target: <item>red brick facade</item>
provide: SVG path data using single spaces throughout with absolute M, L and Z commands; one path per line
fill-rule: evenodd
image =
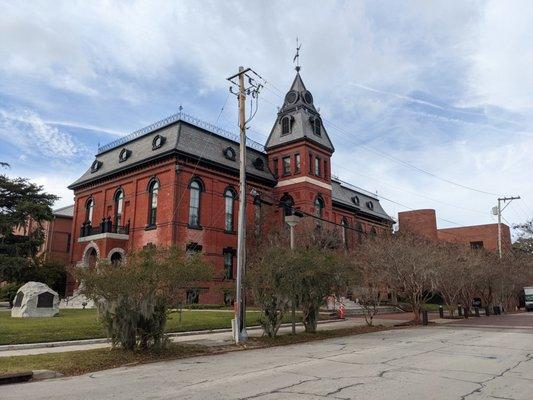
M 497 224 L 489 224 L 441 229 L 437 229 L 435 210 L 427 209 L 402 212 L 398 213 L 399 230 L 413 232 L 433 240 L 439 240 L 457 243 L 464 243 L 474 248 L 484 248 L 490 251 L 498 251 L 498 228 Z M 502 248 L 505 252 L 511 248 L 511 239 L 510 230 L 507 225 L 502 224 Z
M 232 157 L 226 154 L 227 146 L 238 149 L 238 143 L 218 136 L 179 116 L 174 121 L 120 144 L 126 148 L 132 148 L 132 156 L 144 150 L 148 155 L 122 168 L 119 163 L 109 173 L 92 176 L 89 171 L 70 187 L 75 191 L 75 207 L 73 223 L 72 265 L 89 266 L 97 259 L 111 259 L 114 253 L 122 253 L 151 244 L 164 245 L 194 246 L 215 266 L 215 279 L 199 287 L 199 302 L 204 303 L 223 303 L 225 292 L 232 292 L 236 271 L 226 277 L 225 263 L 229 262 L 226 253 L 232 253 L 233 269 L 236 269 L 237 229 L 238 192 L 238 167 L 231 164 Z M 317 198 L 325 205 L 320 217 L 340 225 L 343 220 L 355 235 L 371 232 L 390 232 L 393 221 L 381 208 L 378 199 L 367 193 L 360 193 L 331 180 L 330 159 L 333 151 L 303 137 L 292 142 L 267 148 L 266 152 L 248 151 L 251 164 L 246 168 L 249 174 L 247 185 L 247 227 L 258 223 L 257 215 L 269 211 L 275 223 L 283 224 L 283 210 L 278 207 L 279 200 L 290 196 L 296 209 L 315 215 Z M 83 224 L 88 220 L 86 206 L 89 199 L 93 201 L 92 228 L 108 219 L 112 225 L 117 207 L 116 194 L 119 189 L 124 192 L 120 222 L 125 228 L 113 228 L 104 233 L 82 233 Z M 141 144 L 152 143 L 159 134 L 166 135 L 169 151 L 152 159 Z M 201 186 L 197 227 L 190 224 L 191 183 L 194 179 Z M 159 184 L 155 225 L 149 226 L 150 195 L 149 186 L 155 179 Z M 120 146 L 98 154 L 94 165 L 105 168 L 119 155 Z M 236 194 L 233 209 L 233 229 L 227 230 L 226 199 L 224 195 L 229 188 Z M 254 197 L 249 193 L 254 189 L 266 202 L 260 206 L 254 203 Z M 71 277 L 66 291 L 71 294 L 77 285 Z M 186 143 L 184 134 L 195 129 Z M 357 241 L 346 239 L 351 246 Z M 191 156 L 196 150 L 200 156 Z M 258 158 L 266 160 L 263 166 Z M 218 158 L 224 152 L 225 158 Z

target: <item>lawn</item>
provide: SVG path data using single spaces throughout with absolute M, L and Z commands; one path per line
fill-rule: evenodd
M 106 336 L 103 326 L 98 322 L 96 310 L 92 309 L 83 310 L 77 309 L 60 310 L 59 316 L 51 318 L 12 318 L 8 312 L 0 312 L 0 345 L 84 339 L 97 338 L 102 338 Z M 166 328 L 167 332 L 176 332 L 198 330 L 206 330 L 231 327 L 232 311 L 219 310 L 215 311 L 193 310 L 186 310 L 182 312 L 181 320 L 178 312 L 171 313 Z M 247 326 L 258 325 L 260 315 L 259 311 L 248 311 L 247 316 Z
M 57 371 L 65 375 L 75 375 L 127 365 L 140 364 L 210 354 L 217 354 L 231 351 L 252 349 L 288 345 L 298 343 L 379 331 L 392 328 L 362 326 L 358 327 L 332 330 L 319 331 L 313 334 L 305 333 L 300 333 L 294 336 L 287 334 L 271 339 L 265 337 L 251 338 L 247 341 L 245 346 L 239 346 L 231 344 L 214 347 L 210 346 L 171 343 L 167 348 L 159 352 L 149 351 L 123 351 L 119 349 L 98 349 L 90 350 L 7 357 L 0 357 L 0 374 L 12 373 L 42 369 Z

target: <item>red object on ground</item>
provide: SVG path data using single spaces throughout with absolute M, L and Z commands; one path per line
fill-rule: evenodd
M 341 305 L 338 310 L 338 317 L 341 319 L 345 319 L 345 309 L 344 305 Z

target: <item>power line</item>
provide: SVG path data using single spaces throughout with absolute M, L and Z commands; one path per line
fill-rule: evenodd
M 455 186 L 468 190 L 488 195 L 494 196 L 498 196 L 498 194 L 475 188 L 462 184 L 440 176 L 433 173 L 389 154 L 383 151 L 374 148 L 363 143 L 359 141 L 360 142 L 354 142 L 356 145 L 364 148 L 380 156 L 388 159 L 400 164 L 404 166 L 425 174 L 434 178 Z M 339 132 L 350 137 L 351 136 L 348 132 L 337 126 L 328 120 L 322 118 L 323 122 Z M 265 87 L 269 84 L 272 85 L 273 84 L 265 82 Z M 277 106 L 268 101 L 265 100 L 266 102 L 271 104 L 277 107 Z

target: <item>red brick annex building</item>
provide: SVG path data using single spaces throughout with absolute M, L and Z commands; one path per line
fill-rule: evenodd
M 215 266 L 215 280 L 187 294 L 187 302 L 219 303 L 231 301 L 231 286 L 235 274 L 237 239 L 236 237 L 239 158 L 239 138 L 210 124 L 198 120 L 181 112 L 100 148 L 89 170 L 68 187 L 75 193 L 71 265 L 90 267 L 100 258 L 112 262 L 120 260 L 128 250 L 141 248 L 147 245 L 179 245 L 190 251 L 201 251 Z M 274 217 L 284 224 L 284 211 L 277 207 L 279 200 L 302 211 L 339 225 L 341 229 L 359 234 L 390 232 L 394 222 L 385 212 L 376 197 L 342 184 L 331 176 L 330 162 L 334 149 L 310 94 L 298 73 L 286 96 L 265 146 L 251 142 L 247 148 L 247 223 L 260 224 L 264 207 L 275 207 Z M 270 206 L 251 195 L 252 191 L 271 202 Z M 347 246 L 355 246 L 358 240 L 348 240 L 348 235 L 343 234 Z M 67 292 L 72 293 L 77 283 L 70 279 Z

